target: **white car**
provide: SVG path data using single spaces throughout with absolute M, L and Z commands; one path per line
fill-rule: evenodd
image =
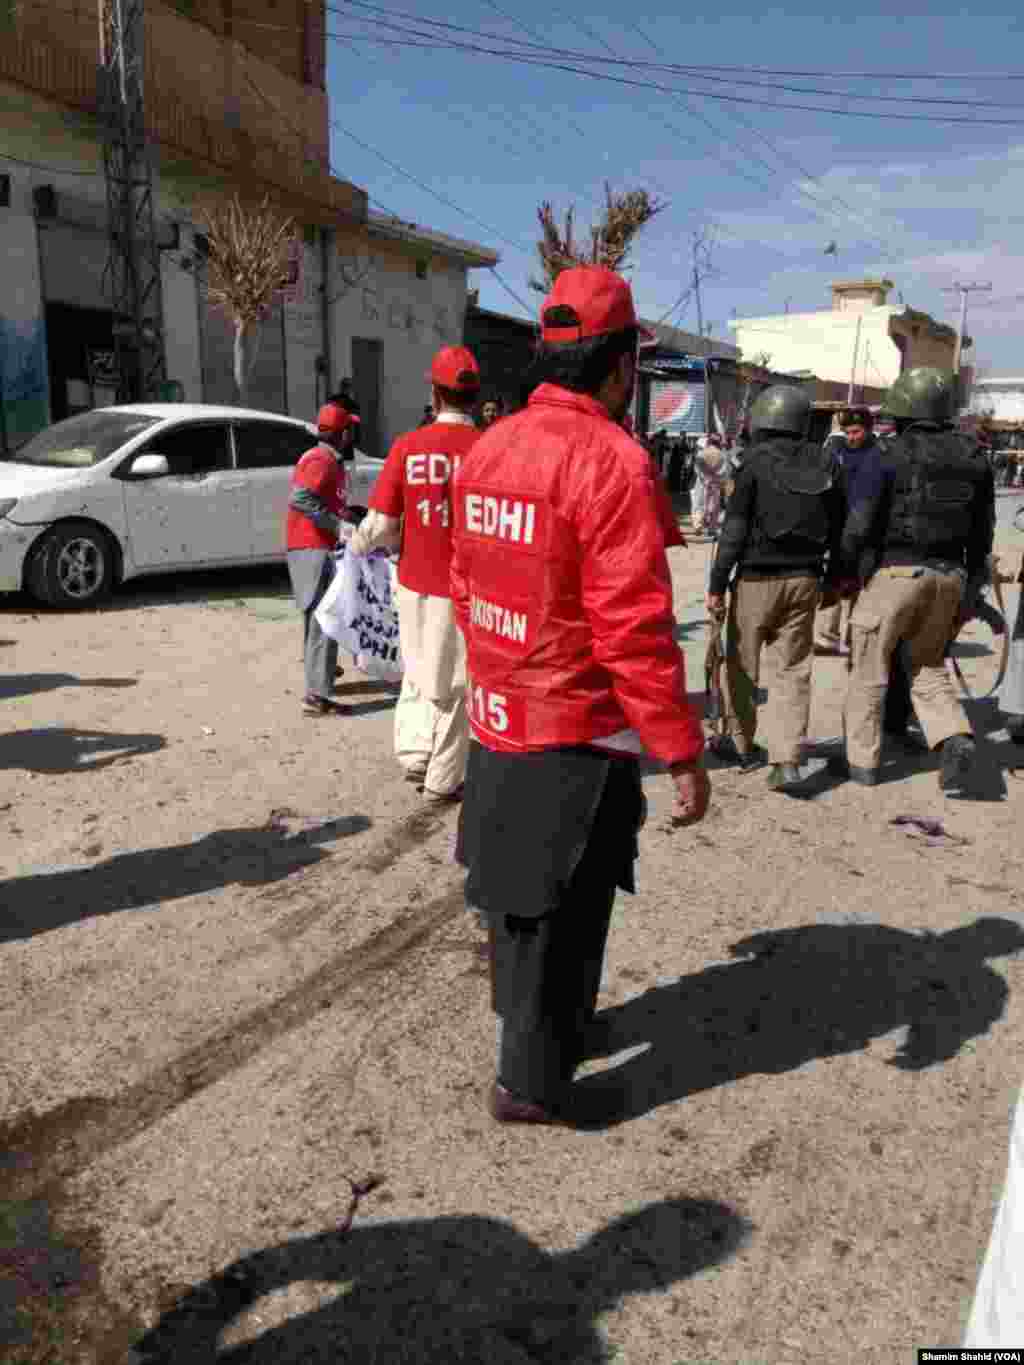
M 292 468 L 302 454 L 317 442 L 315 426 L 268 412 L 207 405 L 153 403 L 97 409 L 62 421 L 38 434 L 0 464 L 0 593 L 26 590 L 41 601 L 68 609 L 92 606 L 116 584 L 137 575 L 200 568 L 280 562 L 286 557 L 283 534 Z M 350 503 L 365 506 L 382 463 L 356 451 L 348 465 Z

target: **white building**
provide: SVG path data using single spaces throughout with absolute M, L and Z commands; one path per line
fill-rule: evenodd
M 886 278 L 833 283 L 831 309 L 751 318 L 738 318 L 729 322 L 745 360 L 762 362 L 775 371 L 812 374 L 828 384 L 854 385 L 855 391 L 887 389 L 903 370 L 926 364 L 949 371 L 953 368 L 956 337 L 955 329 L 907 306 L 889 304 L 887 300 L 894 283 Z
M 975 379 L 971 396 L 970 411 L 979 416 L 986 416 L 997 422 L 1018 423 L 1024 424 L 1024 377 L 984 377 Z
M 163 325 L 168 378 L 180 382 L 187 402 L 233 400 L 231 324 L 207 303 L 199 203 L 240 193 L 256 202 L 266 194 L 302 226 L 298 284 L 259 328 L 249 404 L 308 417 L 343 376 L 351 376 L 364 418 L 362 445 L 380 454 L 397 433 L 415 424 L 429 395 L 425 376 L 437 347 L 461 341 L 469 268 L 495 265 L 499 256 L 486 248 L 368 211 L 366 192 L 327 173 L 328 129 L 322 2 L 299 7 L 305 17 L 289 46 L 275 0 L 249 0 L 243 17 L 229 0 L 205 0 L 202 23 L 162 0 L 146 0 L 146 123 L 155 160 L 154 199 L 162 265 Z M 109 236 L 100 131 L 96 112 L 97 30 L 95 5 L 67 11 L 59 25 L 48 22 L 43 6 L 15 7 L 0 46 L 0 251 L 6 267 L 0 279 L 0 446 L 14 447 L 50 421 L 112 400 L 115 389 L 112 299 L 107 291 Z

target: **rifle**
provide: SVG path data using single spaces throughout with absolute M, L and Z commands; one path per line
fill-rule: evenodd
M 995 679 L 987 691 L 975 693 L 971 689 L 952 650 L 957 637 L 966 621 L 962 620 L 958 624 L 953 638 L 947 646 L 946 654 L 961 689 L 968 698 L 975 700 L 985 700 L 995 695 L 1004 680 L 1008 665 L 1011 635 L 1002 587 L 1004 578 L 999 569 L 999 556 L 991 555 L 988 562 L 989 582 L 995 601 L 994 607 L 980 596 L 972 615 L 984 622 L 1000 641 L 998 666 Z
M 714 751 L 725 738 L 725 710 L 721 682 L 721 674 L 725 656 L 723 641 L 724 619 L 711 618 L 710 631 L 706 648 L 704 664 L 705 684 L 705 719 L 710 728 L 709 747 Z M 718 549 L 717 542 L 710 547 L 706 577 L 706 592 L 710 583 L 711 573 Z

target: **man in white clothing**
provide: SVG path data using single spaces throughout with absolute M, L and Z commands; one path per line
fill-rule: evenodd
M 400 547 L 397 599 L 400 636 L 405 672 L 396 714 L 395 753 L 408 778 L 434 800 L 449 801 L 461 799 L 469 741 L 464 643 L 453 616 L 449 582 L 451 551 L 450 485 L 461 460 L 479 436 L 472 417 L 479 395 L 480 374 L 475 358 L 464 346 L 444 347 L 434 358 L 430 373 L 435 421 L 397 438 L 373 489 L 368 512 L 349 544 L 357 555 L 379 547 Z

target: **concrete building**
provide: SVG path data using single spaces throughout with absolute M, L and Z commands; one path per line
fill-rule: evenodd
M 735 319 L 729 322 L 745 360 L 767 363 L 775 371 L 816 376 L 823 385 L 841 386 L 844 398 L 852 381 L 857 401 L 871 401 L 872 394 L 884 392 L 905 369 L 926 365 L 952 371 L 956 342 L 956 329 L 908 306 L 889 304 L 888 297 L 895 285 L 886 278 L 833 283 L 831 310 Z M 822 388 L 821 399 L 837 396 Z
M 207 303 L 199 203 L 237 193 L 257 203 L 266 194 L 300 224 L 297 282 L 260 327 L 249 397 L 251 405 L 307 416 L 343 375 L 351 376 L 365 413 L 365 446 L 379 453 L 399 430 L 415 423 L 427 395 L 425 372 L 437 346 L 461 340 L 469 268 L 496 264 L 496 252 L 369 210 L 365 190 L 330 175 L 324 0 L 146 0 L 145 70 L 147 124 L 154 162 L 154 194 L 160 251 L 167 376 L 180 382 L 188 402 L 231 400 L 231 324 Z M 105 288 L 109 243 L 97 97 L 97 9 L 95 0 L 62 0 L 59 25 L 41 4 L 0 6 L 0 249 L 7 267 L 0 282 L 0 438 L 12 448 L 49 421 L 112 400 L 115 382 L 111 302 Z
M 975 378 L 969 408 L 972 415 L 989 418 L 995 424 L 1019 426 L 1024 425 L 1024 377 L 990 377 Z

